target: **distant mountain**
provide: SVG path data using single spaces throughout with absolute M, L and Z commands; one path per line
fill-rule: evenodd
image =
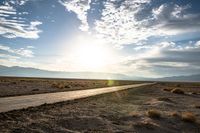
M 178 76 L 159 78 L 152 78 L 136 77 L 132 77 L 122 74 L 110 73 L 92 72 L 72 72 L 56 71 L 40 70 L 42 69 L 29 68 L 16 66 L 10 67 L 0 65 L 0 76 L 7 76 L 26 77 L 34 77 L 53 78 L 67 78 L 86 79 L 107 79 L 126 80 L 134 80 L 153 81 L 189 81 L 200 82 L 200 74 L 195 75 L 183 76 Z
M 152 80 L 161 81 L 183 81 L 196 82 L 200 82 L 200 74 L 195 74 L 197 75 L 192 75 L 186 76 L 182 75 L 184 76 L 177 76 L 167 77 L 154 79 Z
M 107 73 L 93 72 L 71 72 L 55 71 L 51 71 L 38 69 L 32 68 L 20 67 L 16 66 L 10 67 L 0 65 L 0 76 L 8 76 L 25 77 L 37 77 L 54 78 L 70 78 L 87 79 L 122 79 L 127 80 L 131 78 L 127 76 L 127 75 L 111 73 Z

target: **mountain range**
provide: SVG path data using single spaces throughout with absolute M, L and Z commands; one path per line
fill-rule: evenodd
M 125 80 L 129 78 L 128 76 L 121 74 L 110 73 L 92 72 L 73 72 L 55 71 L 51 71 L 38 69 L 34 68 L 22 67 L 17 66 L 9 67 L 0 65 L 0 76 L 8 76 L 25 77 L 35 77 L 52 78 L 70 78 L 87 79 L 125 79 Z
M 176 76 L 160 78 L 148 78 L 132 76 L 132 77 L 122 74 L 111 73 L 93 72 L 71 72 L 55 71 L 51 71 L 33 68 L 15 66 L 9 67 L 1 65 L 0 66 L 0 76 L 6 76 L 25 77 L 34 77 L 53 78 L 68 78 L 87 79 L 107 79 L 126 80 L 138 80 L 157 81 L 189 81 L 200 82 L 200 74 L 183 76 Z

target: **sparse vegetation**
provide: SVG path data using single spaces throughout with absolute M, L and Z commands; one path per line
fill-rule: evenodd
M 196 92 L 191 92 L 191 94 L 195 95 L 199 94 Z
M 181 84 L 177 84 L 177 87 L 181 87 Z
M 173 89 L 169 88 L 164 88 L 163 91 L 167 91 L 169 92 Z
M 31 91 L 39 91 L 39 89 L 34 89 Z
M 65 88 L 71 88 L 71 86 L 69 85 L 65 85 Z
M 181 116 L 182 120 L 186 122 L 191 122 L 192 123 L 196 122 L 196 116 L 191 112 L 183 112 Z
M 54 82 L 51 86 L 51 87 L 56 88 L 57 86 L 56 82 L 55 84 Z
M 12 84 L 16 85 L 18 83 L 16 82 L 12 82 Z
M 130 111 L 129 116 L 134 117 L 139 117 L 140 114 L 136 112 L 131 112 Z
M 161 115 L 160 111 L 153 109 L 147 111 L 147 115 L 151 118 L 160 118 L 161 116 Z
M 178 94 L 184 94 L 184 91 L 180 89 L 176 88 L 170 91 L 173 93 Z
M 194 108 L 196 108 L 200 109 L 200 105 L 193 105 Z
M 173 117 L 180 117 L 179 113 L 175 111 L 174 112 L 170 112 L 169 115 Z
M 0 115 L 0 129 L 6 132 L 28 132 L 37 130 L 43 132 L 66 132 L 70 131 L 75 132 L 130 132 L 145 133 L 149 132 L 158 133 L 163 133 L 167 132 L 174 133 L 185 131 L 189 133 L 197 133 L 196 129 L 200 129 L 199 121 L 200 119 L 199 111 L 200 105 L 198 102 L 200 97 L 197 95 L 180 95 L 172 94 L 171 90 L 175 88 L 182 89 L 185 93 L 192 92 L 200 93 L 199 87 L 200 83 L 171 83 L 166 82 L 166 83 L 143 87 L 139 87 L 134 89 L 130 89 L 125 91 L 119 91 L 114 93 L 110 93 L 82 99 L 52 104 L 47 104 L 37 107 L 32 107 L 27 109 L 14 111 L 3 114 L 2 112 Z M 45 92 L 57 92 L 61 91 L 91 88 L 95 86 L 101 87 L 107 85 L 107 81 L 91 80 L 75 80 L 51 79 L 46 82 L 46 80 L 31 80 L 29 83 L 27 78 L 25 83 L 18 80 L 5 79 L 5 82 L 1 82 L 1 88 L 10 88 L 11 90 L 15 87 L 18 88 L 16 92 L 23 90 L 21 89 L 28 90 L 32 94 L 36 94 L 42 92 L 46 89 L 50 89 Z M 60 84 L 66 88 L 63 89 L 55 88 L 60 85 Z M 192 112 L 191 114 L 181 113 L 182 112 Z M 17 85 L 10 84 L 17 81 Z M 34 89 L 39 89 L 39 91 L 31 91 Z M 164 89 L 168 90 L 170 87 L 170 91 L 163 91 Z M 177 84 L 181 84 L 181 87 L 178 87 Z M 27 85 L 27 89 L 23 87 Z M 16 127 L 21 130 L 16 130 Z M 74 86 L 78 83 L 77 87 Z M 81 87 L 82 84 L 85 87 Z M 72 87 L 68 89 L 67 87 Z
M 11 77 L 1 77 L 0 80 L 0 97 L 10 96 L 25 95 L 36 94 L 52 92 L 57 92 L 66 91 L 79 90 L 96 88 L 103 87 L 107 87 L 108 85 L 108 80 L 94 80 L 74 79 L 58 79 L 38 78 L 29 78 Z M 121 85 L 131 84 L 138 83 L 142 83 L 138 81 L 124 81 L 116 80 L 112 85 L 112 86 Z M 32 90 L 36 88 L 39 89 L 38 91 Z
M 139 128 L 145 128 L 153 130 L 156 126 L 154 126 L 156 125 L 152 123 L 147 121 L 141 121 L 143 122 L 138 122 L 133 125 L 134 127 Z
M 161 97 L 156 99 L 158 99 L 158 101 L 173 102 L 172 100 L 166 97 Z
M 62 83 L 53 83 L 52 86 L 53 88 L 64 89 L 65 87 L 66 86 Z

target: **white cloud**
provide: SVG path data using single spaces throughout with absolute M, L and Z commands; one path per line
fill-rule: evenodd
M 29 49 L 34 49 L 35 47 L 30 45 L 26 47 Z
M 140 71 L 144 71 L 149 72 L 150 75 L 159 76 L 167 76 L 182 75 L 190 73 L 190 74 L 194 74 L 199 72 L 200 70 L 200 66 L 199 68 L 200 62 L 200 47 L 198 47 L 198 40 L 197 42 L 193 42 L 191 45 L 187 44 L 179 45 L 173 42 L 162 42 L 157 44 L 147 45 L 138 46 L 134 49 L 139 51 L 141 51 L 140 52 L 131 57 L 123 63 L 127 70 L 131 70 L 132 68 L 132 73 L 134 73 Z
M 19 59 L 15 59 L 11 57 L 10 58 L 2 59 L 0 57 L 0 61 L 1 65 L 10 66 L 18 66 L 27 67 L 40 68 L 38 64 L 30 61 L 23 61 Z
M 109 0 L 105 3 L 105 7 L 102 12 L 102 16 L 100 20 L 96 20 L 95 26 L 94 28 L 98 37 L 106 40 L 110 43 L 114 44 L 118 46 L 129 44 L 134 44 L 139 43 L 142 41 L 148 40 L 149 37 L 164 37 L 183 34 L 185 33 L 196 32 L 200 31 L 200 24 L 198 23 L 200 19 L 200 14 L 192 14 L 187 11 L 191 7 L 188 5 L 184 6 L 180 6 L 176 4 L 163 4 L 157 7 L 153 7 L 149 8 L 148 5 L 153 1 L 147 0 L 143 1 L 143 0 L 134 1 L 124 0 L 121 4 L 111 1 L 113 0 Z
M 5 3 L 16 5 L 20 5 L 20 6 L 25 4 L 27 1 L 31 1 L 29 0 L 10 0 Z
M 95 19 L 94 27 L 89 27 L 87 20 L 88 12 L 91 8 L 90 6 L 91 0 L 60 0 L 60 3 L 65 6 L 67 10 L 76 13 L 79 20 L 81 20 L 81 24 L 80 29 L 83 31 L 87 31 L 94 35 L 98 38 L 102 39 L 111 44 L 114 44 L 116 47 L 121 48 L 125 45 L 130 44 L 136 44 L 146 40 L 150 37 L 163 37 L 179 35 L 181 34 L 200 31 L 200 24 L 198 23 L 200 19 L 200 14 L 196 13 L 189 13 L 188 9 L 192 7 L 189 5 L 185 5 L 181 6 L 173 3 L 168 3 L 157 5 L 152 6 L 153 0 L 136 0 L 132 1 L 128 0 L 119 1 L 113 0 L 108 0 L 103 2 L 104 6 L 101 12 L 101 17 L 99 20 Z
M 42 22 L 37 21 L 33 21 L 29 22 L 29 21 L 23 18 L 23 16 L 20 17 L 20 15 L 24 15 L 24 12 L 17 12 L 17 9 L 16 11 L 15 6 L 16 4 L 21 6 L 24 5 L 27 0 L 19 0 L 15 1 L 10 1 L 6 2 L 2 5 L 0 5 L 0 35 L 7 38 L 17 38 L 15 37 L 28 38 L 35 39 L 39 38 L 39 33 L 41 32 L 43 32 L 36 27 L 42 24 Z M 25 13 L 27 14 L 26 11 Z
M 156 44 L 150 45 L 140 45 L 135 47 L 134 50 L 138 51 L 142 49 L 148 49 L 146 50 L 151 51 L 153 49 L 160 49 L 158 50 L 165 49 L 170 49 L 168 48 L 172 49 L 176 49 L 177 48 L 174 42 L 161 42 Z
M 138 42 L 138 40 L 145 40 L 146 38 L 152 34 L 151 30 L 141 26 L 141 22 L 137 21 L 134 15 L 140 11 L 144 6 L 144 5 L 149 3 L 150 1 L 149 0 L 145 0 L 131 1 L 125 0 L 121 5 L 117 6 L 114 2 L 110 1 L 106 2 L 105 5 L 105 9 L 103 9 L 101 19 L 96 21 L 95 25 L 95 29 L 98 35 L 98 37 L 100 37 L 106 40 L 111 43 L 118 45 L 134 43 Z
M 0 50 L 7 51 L 9 53 L 15 54 L 18 55 L 25 57 L 34 57 L 34 55 L 33 51 L 29 50 L 31 49 L 21 48 L 17 49 L 13 49 L 9 47 L 4 45 L 0 45 Z
M 5 54 L 1 54 L 0 52 L 0 58 L 9 59 L 14 59 L 15 60 L 20 58 L 21 57 L 9 55 Z
M 189 5 L 184 6 L 180 6 L 176 4 L 162 4 L 161 6 L 157 8 L 153 8 L 152 13 L 153 13 L 153 17 L 150 22 L 149 20 L 148 26 L 154 26 L 157 32 L 166 36 L 169 35 L 176 35 L 185 33 L 196 32 L 200 31 L 200 24 L 198 23 L 200 19 L 200 14 L 196 13 L 196 14 L 194 13 L 192 14 L 188 12 L 188 9 L 191 8 Z
M 82 23 L 79 28 L 83 31 L 88 31 L 89 28 L 87 20 L 87 12 L 90 8 L 90 6 L 91 0 L 60 0 L 59 2 L 63 5 L 65 6 L 68 11 L 72 11 L 72 12 L 76 13 L 76 14 L 78 18 L 81 22 Z

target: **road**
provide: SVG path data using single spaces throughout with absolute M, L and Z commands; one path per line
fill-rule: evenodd
M 77 99 L 84 98 L 88 97 L 102 94 L 107 93 L 133 88 L 154 84 L 156 83 L 143 83 L 141 84 L 126 85 L 122 86 L 108 87 L 93 89 L 82 90 L 63 92 L 50 93 L 40 94 L 30 95 L 20 96 L 16 96 L 10 97 L 0 98 L 0 112 L 5 112 L 24 108 L 38 106 L 47 103 L 47 104 L 65 101 Z

